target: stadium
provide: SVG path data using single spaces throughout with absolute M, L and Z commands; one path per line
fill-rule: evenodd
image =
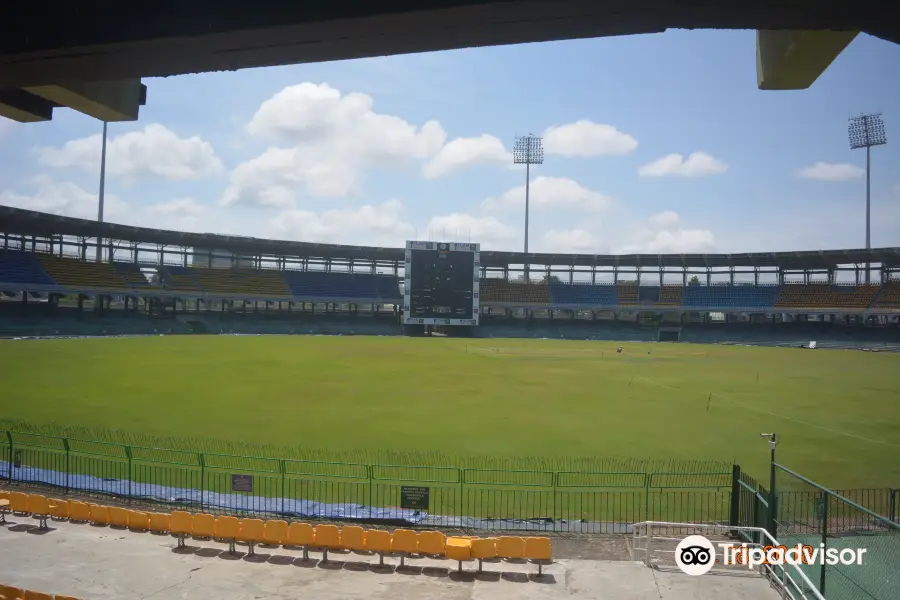
M 469 243 L 447 245 L 468 251 L 465 276 L 453 280 L 447 300 L 438 277 L 417 280 L 422 263 L 436 270 L 449 254 L 440 242 L 410 242 L 407 249 L 342 246 L 166 231 L 90 221 L 2 207 L 3 250 L 0 254 L 0 330 L 6 395 L 0 470 L 10 484 L 70 497 L 66 511 L 81 510 L 80 499 L 110 504 L 109 521 L 123 500 L 152 516 L 164 510 L 290 521 L 342 522 L 350 537 L 355 523 L 481 534 L 635 536 L 633 553 L 671 542 L 645 523 L 662 522 L 724 527 L 759 544 L 758 531 L 778 531 L 779 540 L 867 546 L 877 558 L 862 572 L 808 566 L 803 571 L 833 598 L 894 597 L 883 576 L 897 555 L 898 502 L 896 448 L 900 290 L 900 248 L 730 255 L 556 255 L 482 251 Z M 777 464 L 758 437 L 775 426 L 782 444 Z M 795 597 L 817 597 L 795 574 Z M 853 467 L 834 472 L 835 462 Z

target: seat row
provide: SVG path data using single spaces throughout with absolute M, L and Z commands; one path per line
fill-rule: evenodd
M 399 555 L 401 568 L 406 558 L 411 556 L 444 557 L 458 561 L 460 571 L 464 561 L 478 559 L 480 572 L 484 558 L 526 559 L 538 565 L 538 572 L 542 575 L 542 566 L 551 562 L 551 543 L 549 538 L 508 536 L 494 538 L 464 537 L 448 537 L 441 532 L 398 529 L 393 532 L 350 525 L 341 527 L 331 524 L 312 525 L 308 523 L 233 517 L 182 511 L 167 513 L 147 512 L 72 500 L 50 499 L 41 495 L 18 492 L 0 492 L 0 502 L 8 500 L 8 512 L 30 515 L 40 520 L 40 528 L 47 529 L 47 519 L 54 518 L 173 535 L 178 539 L 177 547 L 184 547 L 186 538 L 222 540 L 229 543 L 229 552 L 235 553 L 237 542 L 248 544 L 248 554 L 253 555 L 256 544 L 301 548 L 305 560 L 311 547 L 323 551 L 323 562 L 327 561 L 329 550 L 368 551 L 379 555 L 379 564 L 384 565 L 384 554 Z
M 19 588 L 12 586 L 0 584 L 0 600 L 79 600 L 71 596 L 61 595 L 56 595 Z

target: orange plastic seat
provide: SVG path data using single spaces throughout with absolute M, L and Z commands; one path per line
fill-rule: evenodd
M 380 561 L 379 564 L 383 566 L 384 553 L 391 551 L 391 546 L 392 538 L 389 532 L 382 530 L 367 530 L 365 537 L 365 549 L 374 552 L 378 553 Z
M 248 555 L 254 555 L 254 548 L 255 544 L 262 543 L 264 540 L 265 522 L 260 519 L 251 518 L 242 520 L 240 531 L 237 539 L 248 544 Z
M 471 559 L 471 550 L 472 540 L 467 538 L 457 537 L 451 537 L 447 539 L 445 547 L 445 553 L 448 559 L 459 561 L 458 571 L 462 572 L 462 562 L 467 561 Z
M 29 512 L 28 501 L 29 499 L 27 494 L 20 492 L 9 492 L 9 508 L 11 513 L 18 514 L 28 514 Z
M 51 507 L 51 517 L 58 519 L 65 519 L 69 518 L 69 501 L 60 499 L 52 498 L 54 499 L 50 499 Z
M 24 598 L 24 590 L 20 588 L 0 584 L 0 595 L 3 595 L 10 599 L 15 599 Z
M 105 525 L 109 524 L 109 510 L 107 506 L 100 505 L 91 503 L 93 504 L 88 504 L 90 513 L 90 521 L 96 525 Z
M 315 529 L 316 546 L 322 548 L 323 554 L 323 562 L 327 562 L 327 554 L 329 549 L 338 549 L 342 548 L 340 530 L 336 525 L 331 525 L 325 524 L 323 525 L 317 525 Z
M 128 528 L 135 531 L 147 531 L 149 528 L 149 515 L 147 512 L 130 510 L 128 512 Z
M 24 600 L 53 600 L 53 596 L 46 593 L 29 590 L 25 590 L 24 595 Z
M 87 522 L 91 520 L 90 510 L 90 506 L 88 503 L 76 500 L 69 500 L 69 520 L 75 522 Z
M 525 558 L 525 541 L 523 537 L 505 536 L 497 539 L 497 548 L 498 556 L 505 559 L 520 559 Z
M 547 537 L 529 537 L 525 539 L 525 557 L 533 563 L 538 564 L 539 568 L 539 575 L 542 575 L 542 566 L 551 562 L 551 540 Z
M 195 538 L 200 538 L 211 539 L 214 537 L 215 523 L 215 518 L 213 515 L 205 513 L 199 513 L 194 515 L 193 520 L 193 527 L 192 536 Z
M 214 536 L 218 539 L 229 541 L 229 552 L 234 553 L 236 550 L 235 543 L 241 531 L 241 523 L 236 517 L 230 516 L 220 516 L 215 519 Z
M 47 521 L 51 515 L 52 506 L 47 498 L 41 495 L 34 494 L 28 496 L 28 508 L 33 517 L 39 519 L 39 529 L 48 529 Z
M 418 542 L 417 553 L 428 556 L 443 556 L 445 551 L 446 537 L 442 532 L 436 531 L 423 531 L 418 533 Z
M 341 542 L 346 549 L 359 551 L 366 550 L 365 542 L 366 534 L 365 530 L 361 527 L 357 526 L 344 526 L 341 531 Z
M 80 599 L 71 596 L 67 596 L 56 594 L 54 600 L 78 600 Z
M 478 539 L 472 540 L 471 545 L 471 557 L 479 560 L 478 572 L 482 572 L 483 560 L 497 557 L 497 544 L 495 538 L 482 538 Z
M 404 567 L 404 558 L 418 551 L 418 535 L 415 531 L 404 529 L 398 529 L 393 532 L 391 543 L 391 551 L 400 554 L 400 567 Z
M 263 539 L 263 543 L 275 546 L 279 546 L 285 543 L 288 538 L 288 531 L 289 527 L 287 522 L 283 520 L 270 520 L 265 523 L 265 527 Z
M 308 560 L 308 551 L 309 547 L 315 544 L 315 528 L 307 523 L 291 523 L 288 530 L 287 546 L 296 547 L 302 547 L 304 554 L 304 560 Z
M 127 509 L 119 507 L 108 507 L 108 512 L 109 524 L 114 527 L 123 528 L 127 528 L 128 524 L 128 515 L 129 511 Z
M 178 540 L 178 547 L 185 547 L 184 538 L 193 533 L 193 515 L 185 511 L 175 511 L 170 514 L 169 529 L 170 533 L 176 536 Z
M 167 513 L 149 513 L 149 528 L 151 532 L 162 533 L 167 533 L 169 532 L 171 516 Z

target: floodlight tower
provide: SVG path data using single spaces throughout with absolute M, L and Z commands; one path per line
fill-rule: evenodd
M 103 121 L 102 144 L 101 153 L 100 176 L 98 202 L 98 223 L 101 224 L 104 222 L 104 207 L 105 185 L 106 156 L 107 152 L 107 122 Z M 98 235 L 97 239 L 96 262 L 102 262 L 102 237 Z
M 862 148 L 866 148 L 866 249 L 870 250 L 870 225 L 871 219 L 870 184 L 871 166 L 870 159 L 872 146 L 886 145 L 886 133 L 881 114 L 868 114 L 850 118 L 848 129 L 849 142 L 851 150 Z M 867 264 L 866 273 L 866 283 L 870 283 L 870 264 Z
M 525 207 L 525 221 L 524 244 L 524 252 L 528 254 L 529 224 L 529 195 L 530 173 L 530 165 L 536 165 L 543 164 L 543 148 L 542 137 L 530 134 L 516 137 L 513 153 L 513 158 L 514 164 L 526 164 Z

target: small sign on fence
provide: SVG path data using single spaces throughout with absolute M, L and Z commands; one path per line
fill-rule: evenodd
M 13 461 L 15 469 L 16 468 L 21 468 L 21 450 L 16 450 L 14 453 L 14 457 Z
M 401 500 L 400 504 L 402 509 L 422 510 L 428 510 L 429 506 L 429 502 L 430 488 L 422 486 L 401 486 Z
M 825 507 L 826 499 L 824 496 L 820 496 L 815 499 L 815 507 L 817 519 L 818 521 L 822 521 L 825 516 Z
M 231 477 L 232 487 L 232 491 L 239 492 L 253 492 L 253 475 L 245 475 L 233 474 Z

